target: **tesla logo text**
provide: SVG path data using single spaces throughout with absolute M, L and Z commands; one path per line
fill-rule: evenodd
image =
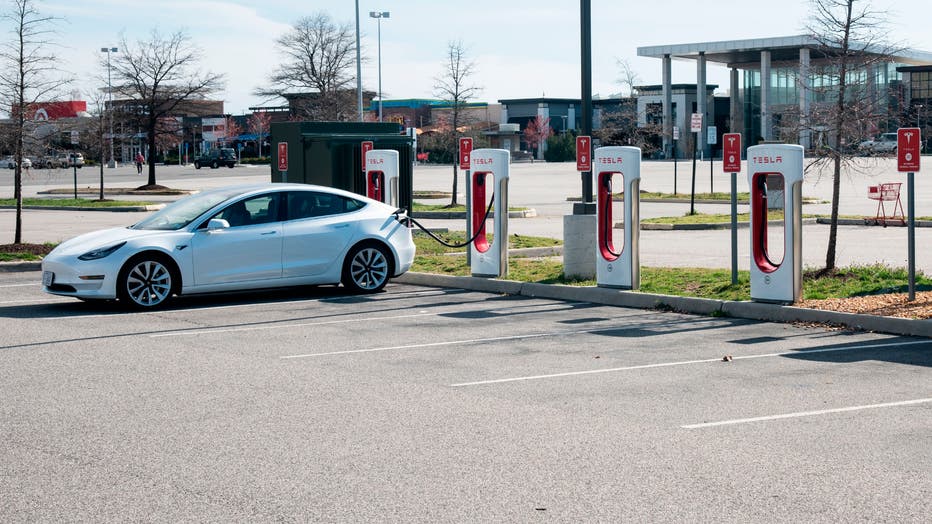
M 473 157 L 472 162 L 474 164 L 485 165 L 489 165 L 493 163 L 492 159 L 486 158 L 479 158 Z
M 619 164 L 623 163 L 623 158 L 621 157 L 610 157 L 606 158 L 598 158 L 597 161 L 604 164 Z
M 753 157 L 753 161 L 760 164 L 779 163 L 783 162 L 782 156 L 759 156 L 757 157 Z
M 384 159 L 382 158 L 369 158 L 368 160 L 368 164 L 382 164 L 384 163 Z

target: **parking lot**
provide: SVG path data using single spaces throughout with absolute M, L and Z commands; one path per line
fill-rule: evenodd
M 137 313 L 42 294 L 37 272 L 0 273 L 0 320 L 5 334 L 0 351 L 0 521 L 389 521 L 393 522 L 484 521 L 873 521 L 924 522 L 932 512 L 932 456 L 928 453 L 932 405 L 932 340 L 900 337 L 394 284 L 378 295 L 356 296 L 328 287 L 265 293 L 182 298 L 166 311 Z

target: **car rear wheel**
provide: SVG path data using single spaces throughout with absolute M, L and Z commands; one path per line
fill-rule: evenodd
M 134 309 L 153 309 L 163 305 L 168 301 L 172 294 L 174 286 L 174 275 L 167 262 L 161 257 L 153 255 L 144 255 L 132 259 L 123 267 L 117 280 L 119 298 L 122 303 Z
M 390 275 L 390 262 L 385 248 L 372 244 L 354 247 L 344 262 L 343 279 L 343 285 L 354 292 L 373 293 L 383 289 L 387 283 Z

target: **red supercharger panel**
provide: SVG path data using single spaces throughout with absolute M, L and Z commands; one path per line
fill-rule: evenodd
M 897 163 L 899 172 L 910 172 L 914 173 L 920 171 L 921 139 L 921 132 L 919 128 L 900 128 L 897 132 Z
M 470 170 L 470 158 L 473 147 L 473 139 L 470 137 L 461 137 L 459 140 L 459 155 L 460 169 L 466 170 Z
M 374 143 L 371 141 L 361 141 L 361 161 L 362 171 L 365 172 L 366 170 L 366 154 L 370 151 L 374 149 Z
M 723 135 L 723 159 L 722 166 L 725 173 L 741 173 L 741 133 L 727 133 Z
M 577 171 L 586 172 L 592 170 L 591 147 L 591 136 L 581 135 L 576 137 L 576 151 Z
M 278 171 L 283 172 L 288 170 L 288 142 L 279 142 L 278 145 Z

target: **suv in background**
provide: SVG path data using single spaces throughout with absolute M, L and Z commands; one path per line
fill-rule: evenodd
M 199 169 L 203 166 L 208 166 L 214 169 L 224 165 L 232 169 L 236 163 L 236 156 L 234 148 L 222 148 L 210 150 L 204 153 L 194 159 L 194 168 Z
M 897 149 L 897 135 L 896 131 L 891 133 L 885 133 L 876 139 L 868 140 L 860 143 L 858 147 L 859 151 L 866 154 L 882 154 L 895 153 Z

